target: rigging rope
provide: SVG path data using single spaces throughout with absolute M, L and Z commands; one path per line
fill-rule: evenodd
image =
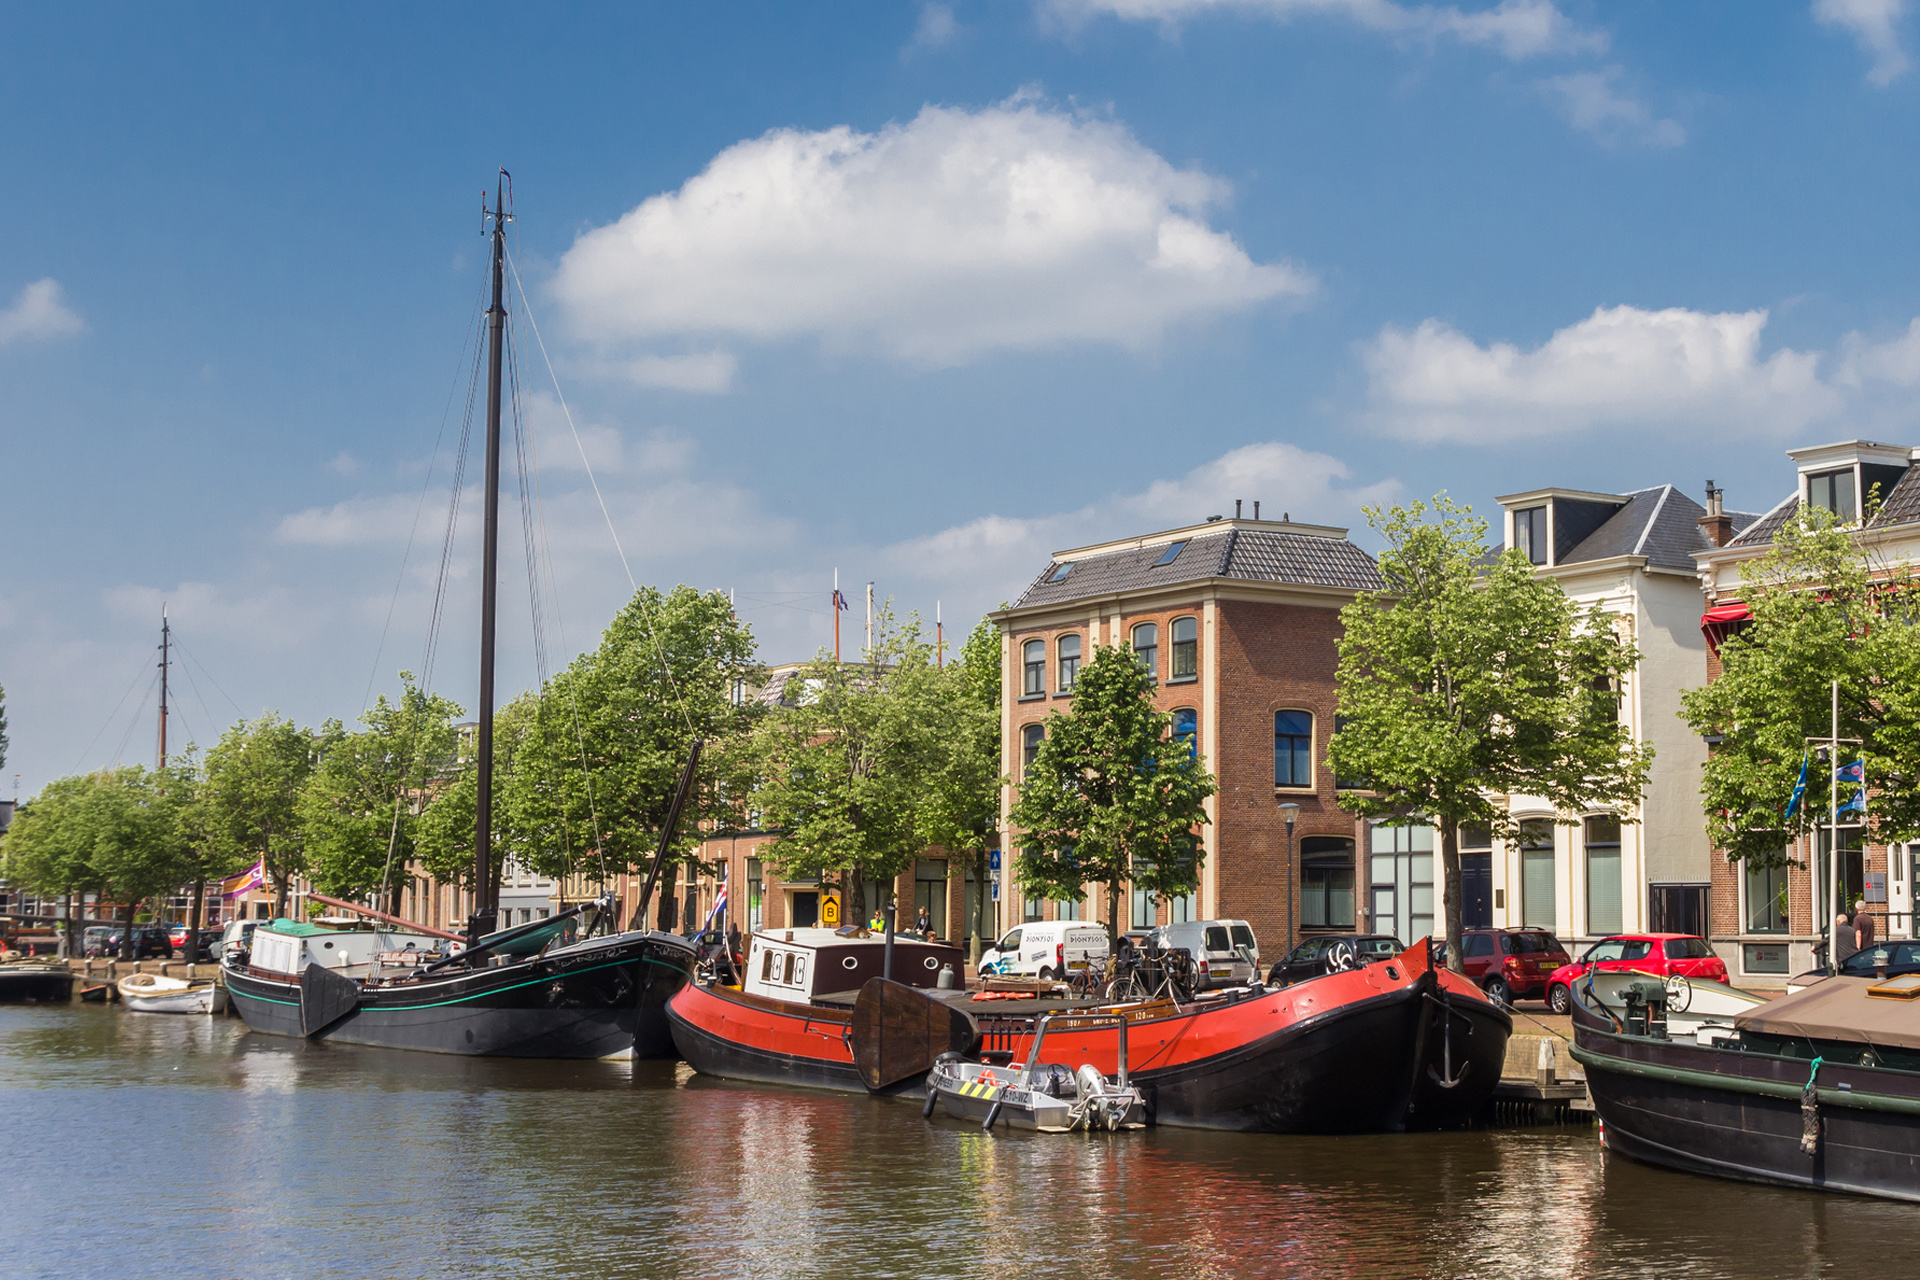
M 73 772 L 78 772 L 82 763 L 93 747 L 110 727 L 138 683 L 139 673 L 150 670 L 144 656 L 139 668 L 120 699 L 103 724 L 76 759 Z

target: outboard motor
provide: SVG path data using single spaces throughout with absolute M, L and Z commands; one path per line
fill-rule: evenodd
M 1662 1039 L 1667 1038 L 1666 1013 L 1668 994 L 1665 984 L 1657 979 L 1641 978 L 1627 983 L 1621 993 L 1626 1007 L 1625 1025 L 1627 1034 Z

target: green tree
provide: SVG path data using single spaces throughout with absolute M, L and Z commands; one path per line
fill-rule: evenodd
M 1361 594 L 1343 610 L 1338 675 L 1340 727 L 1328 745 L 1336 776 L 1368 779 L 1366 790 L 1341 792 L 1340 806 L 1359 816 L 1395 822 L 1429 822 L 1441 835 L 1448 964 L 1460 970 L 1461 903 L 1459 835 L 1462 825 L 1483 824 L 1505 839 L 1519 834 L 1504 798 L 1515 794 L 1541 797 L 1562 813 L 1583 807 L 1634 804 L 1645 790 L 1653 749 L 1632 739 L 1619 717 L 1618 688 L 1639 657 L 1598 605 L 1583 613 L 1555 582 L 1539 578 L 1525 556 L 1511 549 L 1487 564 L 1486 523 L 1443 496 L 1385 512 L 1369 507 L 1367 518 L 1388 544 L 1378 559 L 1385 589 Z
M 1162 898 L 1193 892 L 1204 853 L 1197 829 L 1207 821 L 1203 803 L 1218 787 L 1191 741 L 1170 737 L 1172 717 L 1153 708 L 1154 679 L 1125 647 L 1097 645 L 1075 681 L 1071 710 L 1050 715 L 1036 757 L 1024 773 L 1009 821 L 1025 846 L 1016 863 L 1016 878 L 1027 897 L 1081 900 L 1086 883 L 1105 883 L 1110 931 L 1117 930 L 1119 898 L 1123 882 Z
M 185 838 L 177 798 L 168 792 L 160 773 L 136 766 L 104 772 L 82 799 L 77 816 L 91 838 L 90 861 L 113 895 L 123 903 L 122 959 L 134 959 L 134 940 L 131 927 L 139 904 L 153 896 L 169 893 L 180 885 L 186 862 Z
M 100 783 L 97 775 L 80 775 L 54 780 L 19 809 L 8 832 L 0 840 L 0 865 L 4 865 L 4 878 L 15 885 L 43 896 L 61 896 L 67 900 L 68 931 L 79 914 L 72 909 L 74 899 L 88 893 L 99 893 L 107 886 L 95 866 L 89 829 L 80 816 L 83 798 Z M 74 940 L 70 935 L 66 943 L 71 954 Z
M 266 878 L 274 885 L 276 916 L 285 914 L 290 877 L 306 871 L 306 834 L 297 804 L 313 770 L 318 748 L 313 734 L 273 712 L 254 719 L 230 727 L 206 757 L 201 789 L 203 827 L 212 861 L 234 870 L 264 857 Z
M 1874 796 L 1865 819 L 1873 843 L 1900 842 L 1920 837 L 1920 629 L 1920 584 L 1905 566 L 1877 563 L 1856 535 L 1821 508 L 1804 506 L 1780 528 L 1768 555 L 1743 567 L 1741 596 L 1752 611 L 1752 622 L 1720 645 L 1721 677 L 1683 695 L 1683 717 L 1695 731 L 1720 737 L 1704 768 L 1702 797 L 1709 837 L 1731 861 L 1763 867 L 1791 864 L 1790 843 L 1828 823 L 1833 769 L 1823 760 L 1808 763 L 1806 794 L 1792 816 L 1785 812 L 1810 742 L 1833 732 L 1833 682 L 1839 681 L 1839 737 L 1859 741 L 1841 746 L 1842 762 L 1864 757 Z
M 695 795 L 683 816 L 676 847 L 681 857 L 670 860 L 655 896 L 660 927 L 673 927 L 679 862 L 698 849 L 701 826 L 721 824 L 735 816 L 751 786 L 750 759 L 744 748 L 759 708 L 738 693 L 761 678 L 751 631 L 735 617 L 726 595 L 681 585 L 666 593 L 643 587 L 611 622 L 595 650 L 582 655 L 547 682 L 536 702 L 514 723 L 511 765 L 497 780 L 495 836 L 529 867 L 545 875 L 640 871 L 650 863 L 693 738 L 704 739 Z
M 205 773 L 192 744 L 155 774 L 155 782 L 179 839 L 179 876 L 189 892 L 188 928 L 194 936 L 203 925 L 206 884 L 242 869 L 245 862 L 229 845 L 209 801 Z
M 415 853 L 416 830 L 433 784 L 453 768 L 456 751 L 455 719 L 464 713 L 455 702 L 417 687 L 410 672 L 401 672 L 402 693 L 392 702 L 383 694 L 360 718 L 363 730 L 349 734 L 338 720 L 326 722 L 318 737 L 319 761 L 299 794 L 296 807 L 308 854 L 309 874 L 318 890 L 333 896 L 353 899 L 386 888 L 385 908 L 391 910 L 394 886 Z
M 883 900 L 891 903 L 891 884 L 925 849 L 941 752 L 935 712 L 941 693 L 940 677 L 916 618 L 899 628 L 885 607 L 876 620 L 875 645 L 866 662 L 840 664 L 823 655 L 803 669 L 787 687 L 794 695 L 762 724 L 754 745 L 759 785 L 753 801 L 768 828 L 780 833 L 766 848 L 770 860 L 787 876 L 819 875 L 823 880 L 841 879 L 852 903 L 855 887 L 869 881 L 882 885 Z
M 989 900 L 988 851 L 997 844 L 1001 787 L 1004 780 L 1001 758 L 1001 720 L 1002 641 L 998 627 L 985 617 L 973 629 L 955 662 L 936 673 L 937 695 L 927 712 L 938 717 L 933 740 L 935 760 L 920 821 L 924 843 L 942 847 L 976 877 L 975 911 L 968 925 L 972 958 L 977 962 L 982 950 Z

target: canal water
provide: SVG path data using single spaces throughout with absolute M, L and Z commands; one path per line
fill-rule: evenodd
M 560 1063 L 462 1059 L 298 1042 L 248 1033 L 238 1020 L 137 1015 L 80 1005 L 0 1008 L 0 1277 L 601 1277 L 1132 1277 L 1792 1277 L 1905 1273 L 1920 1254 L 1920 1207 L 1739 1186 L 1644 1168 L 1600 1152 L 1592 1126 L 1516 1128 L 1428 1135 L 1302 1138 L 1160 1130 L 1110 1136 L 985 1136 L 968 1124 L 923 1121 L 917 1104 L 711 1082 L 676 1063 Z

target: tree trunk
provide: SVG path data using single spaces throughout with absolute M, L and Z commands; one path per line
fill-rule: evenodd
M 971 921 L 969 923 L 969 961 L 977 966 L 984 948 L 985 923 L 987 916 L 987 905 L 991 887 L 988 851 L 983 849 L 976 854 L 975 886 L 976 890 Z
M 63 896 L 64 933 L 59 938 L 58 956 L 62 959 L 76 958 L 79 954 L 78 941 L 80 936 L 75 929 L 75 914 L 74 895 L 70 891 Z
M 190 976 L 192 972 L 191 967 L 196 961 L 199 947 L 198 936 L 203 923 L 204 898 L 205 894 L 205 878 L 195 879 L 189 910 L 188 932 L 184 950 Z
M 135 959 L 134 919 L 137 902 L 130 898 L 124 908 L 124 918 L 121 941 L 121 959 L 131 961 Z
M 677 894 L 679 863 L 670 860 L 663 866 L 660 883 L 657 887 L 656 929 L 665 932 L 677 932 L 678 899 Z
M 290 875 L 282 869 L 269 873 L 275 887 L 273 918 L 286 918 L 287 902 Z
M 1442 819 L 1440 826 L 1443 875 L 1443 902 L 1446 938 L 1446 966 L 1457 973 L 1464 973 L 1462 954 L 1462 880 L 1459 844 L 1459 823 L 1451 817 Z
M 1107 881 L 1108 922 L 1110 945 L 1110 953 L 1117 954 L 1120 930 L 1118 928 L 1118 905 L 1120 897 L 1120 883 L 1117 879 Z

